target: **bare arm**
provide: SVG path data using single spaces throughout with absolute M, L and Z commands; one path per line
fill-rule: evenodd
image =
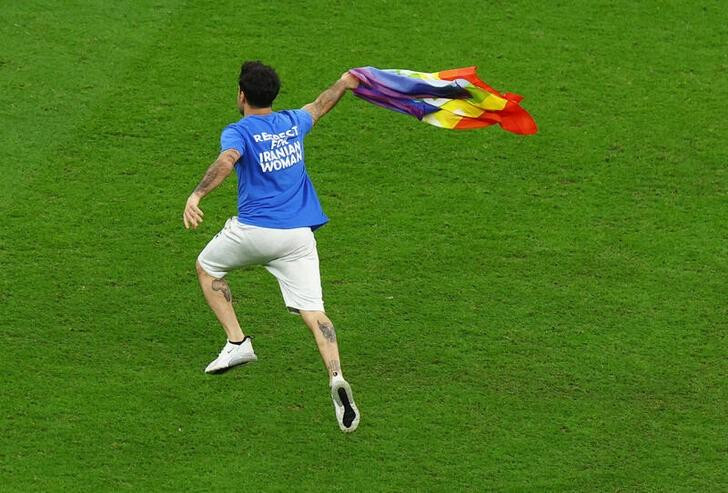
M 199 207 L 200 200 L 224 181 L 231 172 L 235 164 L 240 157 L 240 153 L 236 150 L 230 149 L 221 153 L 215 161 L 208 169 L 200 182 L 187 200 L 183 215 L 183 221 L 186 229 L 194 229 L 202 222 L 204 214 Z
M 347 89 L 353 89 L 357 87 L 359 83 L 358 79 L 347 72 L 335 83 L 319 95 L 315 101 L 306 105 L 301 108 L 311 114 L 314 124 L 334 107 L 342 97 Z

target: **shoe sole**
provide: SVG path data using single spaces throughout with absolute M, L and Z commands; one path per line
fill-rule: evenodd
M 352 432 L 357 429 L 360 419 L 360 415 L 353 399 L 353 395 L 350 387 L 347 382 L 344 382 L 335 389 L 332 389 L 332 395 L 337 402 L 345 409 L 341 420 L 339 422 L 337 414 L 337 420 L 339 423 L 340 429 L 345 432 Z
M 257 361 L 257 356 L 253 354 L 253 358 L 245 358 L 238 360 L 232 360 L 228 366 L 218 369 L 204 372 L 207 374 L 216 374 L 216 375 L 225 373 L 230 370 L 244 365 L 247 363 Z

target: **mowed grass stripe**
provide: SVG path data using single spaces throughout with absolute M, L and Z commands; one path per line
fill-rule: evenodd
M 1 8 L 4 21 L 0 29 L 4 41 L 0 69 L 0 82 L 4 88 L 0 95 L 5 130 L 0 137 L 4 173 L 0 182 L 3 205 L 9 205 L 9 198 L 22 199 L 22 191 L 36 173 L 61 166 L 58 159 L 74 152 L 66 145 L 75 139 L 81 140 L 89 130 L 83 126 L 93 115 L 107 94 L 119 86 L 119 82 L 159 33 L 172 11 L 169 6 L 159 2 L 153 7 L 140 8 L 135 2 L 119 2 L 112 5 L 90 2 L 64 2 L 63 8 L 52 2 L 5 3 Z

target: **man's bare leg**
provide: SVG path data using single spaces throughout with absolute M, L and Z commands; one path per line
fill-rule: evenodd
M 314 336 L 321 356 L 329 374 L 330 379 L 342 375 L 338 347 L 335 329 L 331 321 L 323 311 L 307 311 L 301 310 L 300 314 L 304 322 L 309 328 Z
M 231 292 L 227 283 L 224 279 L 218 279 L 208 275 L 197 261 L 196 268 L 200 284 L 205 297 L 208 304 L 215 314 L 222 325 L 227 335 L 229 341 L 235 343 L 243 341 L 244 335 L 241 329 L 233 308 Z
M 342 375 L 335 329 L 330 319 L 321 311 L 305 311 L 301 310 L 300 315 L 315 337 L 321 356 L 328 371 L 330 379 L 331 395 L 340 429 L 345 432 L 351 432 L 357 429 L 360 419 L 360 415 L 354 400 L 351 387 Z

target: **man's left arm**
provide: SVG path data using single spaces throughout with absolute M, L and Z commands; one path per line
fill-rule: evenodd
M 347 89 L 353 90 L 359 86 L 359 80 L 346 71 L 339 80 L 319 95 L 315 101 L 302 107 L 302 109 L 308 112 L 311 116 L 314 124 L 334 107 L 343 96 Z
M 186 229 L 194 229 L 202 222 L 204 214 L 199 207 L 199 203 L 201 199 L 223 182 L 230 174 L 235 164 L 240 157 L 240 151 L 233 149 L 229 149 L 222 152 L 215 161 L 208 169 L 200 182 L 187 200 L 183 215 L 183 221 Z

